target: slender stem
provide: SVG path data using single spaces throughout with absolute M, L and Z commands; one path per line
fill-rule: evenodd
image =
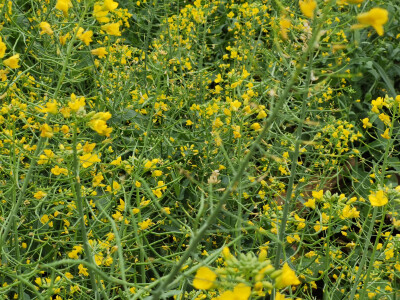
M 73 137 L 73 178 L 74 182 L 73 184 L 74 190 L 79 216 L 80 229 L 82 237 L 86 260 L 91 264 L 94 265 L 87 234 L 83 209 L 83 200 L 81 196 L 81 188 L 79 172 L 79 166 L 77 150 L 77 120 L 75 117 L 75 123 L 73 127 L 74 128 Z M 96 280 L 92 269 L 89 269 L 89 274 L 91 282 L 92 287 L 95 293 L 95 298 L 99 300 L 99 292 L 97 288 Z

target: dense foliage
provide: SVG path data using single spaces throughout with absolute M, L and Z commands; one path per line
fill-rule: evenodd
M 0 299 L 345 299 L 397 299 L 400 295 L 400 89 L 400 6 L 396 1 L 330 0 L 222 0 L 218 1 L 120 0 L 0 0 Z

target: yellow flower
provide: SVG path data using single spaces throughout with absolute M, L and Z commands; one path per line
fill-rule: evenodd
M 198 269 L 196 273 L 195 277 L 193 281 L 193 286 L 197 289 L 202 289 L 207 290 L 212 288 L 217 277 L 216 273 L 215 273 L 210 269 L 207 267 L 203 266 Z
M 6 81 L 7 79 L 7 74 L 10 72 L 7 70 L 0 70 L 0 78 L 2 82 Z
M 138 224 L 141 230 L 144 230 L 151 226 L 153 223 L 151 219 L 147 219 L 147 220 L 140 222 Z
M 77 38 L 83 42 L 84 42 L 85 45 L 88 46 L 92 40 L 91 38 L 93 35 L 93 31 L 89 30 L 85 32 L 84 31 L 84 30 L 81 26 L 78 30 L 77 34 Z
M 51 28 L 50 24 L 47 22 L 41 22 L 39 25 L 41 29 L 40 35 L 46 34 L 50 35 L 53 35 L 53 30 Z
M 113 1 L 114 0 L 104 0 L 103 6 L 105 10 L 110 11 L 111 11 L 115 10 L 118 6 L 119 5 L 118 3 Z
M 364 118 L 363 120 L 362 118 L 363 128 L 370 128 L 372 127 L 372 123 L 369 122 L 369 118 Z
M 316 205 L 315 207 L 315 200 L 316 199 L 313 198 L 309 199 L 306 203 L 305 201 L 304 206 L 314 209 L 315 209 Z
M 109 128 L 104 120 L 98 119 L 96 120 L 92 120 L 89 122 L 89 126 L 99 134 L 108 137 L 112 131 L 112 128 Z
M 5 44 L 2 40 L 2 38 L 0 35 L 0 58 L 3 58 L 5 54 L 6 49 L 6 45 Z
M 119 23 L 111 23 L 103 25 L 102 24 L 101 29 L 104 31 L 108 34 L 110 35 L 121 36 L 121 32 L 119 30 Z
M 40 112 L 45 113 L 57 114 L 58 110 L 57 103 L 57 101 L 53 100 L 52 102 L 48 102 L 46 103 L 46 107 L 40 110 Z
M 388 202 L 388 198 L 383 190 L 378 190 L 380 191 L 372 192 L 369 196 L 369 200 L 372 206 L 377 207 L 386 205 Z
M 61 45 L 65 45 L 68 38 L 70 38 L 70 34 L 68 32 L 67 34 L 60 36 L 59 39 Z
M 275 285 L 277 289 L 285 288 L 286 287 L 292 285 L 296 285 L 300 284 L 300 282 L 295 273 L 289 266 L 286 262 L 283 267 L 282 272 L 275 280 Z
M 282 294 L 278 292 L 277 292 L 275 296 L 275 300 L 285 300 L 285 296 Z
M 68 9 L 73 7 L 73 6 L 70 0 L 58 0 L 56 5 L 55 8 L 62 11 L 64 15 L 64 16 L 68 16 Z
M 47 195 L 48 194 L 40 190 L 33 195 L 35 199 L 39 199 L 37 200 L 41 199 Z
M 314 15 L 314 11 L 317 5 L 316 1 L 314 0 L 303 0 L 305 1 L 300 0 L 299 3 L 300 9 L 305 16 L 312 19 Z
M 291 21 L 285 17 L 284 17 L 279 21 L 280 29 L 280 33 L 283 39 L 286 40 L 288 37 L 287 33 L 289 28 L 291 27 Z
M 98 56 L 99 58 L 103 58 L 109 53 L 107 52 L 105 47 L 99 47 L 99 48 L 91 50 L 91 53 L 94 55 Z
M 389 128 L 387 128 L 384 132 L 384 133 L 380 135 L 385 139 L 390 139 L 389 130 Z
M 85 105 L 85 98 L 83 97 L 77 98 L 75 94 L 73 92 L 71 95 L 71 101 L 68 102 L 68 105 L 70 109 L 74 112 L 77 112 L 82 109 Z
M 107 10 L 103 10 L 104 7 L 98 4 L 95 4 L 94 7 L 93 14 L 97 21 L 101 23 L 105 23 L 109 22 L 110 19 L 107 16 L 108 12 Z
M 98 154 L 94 154 L 88 153 L 79 157 L 80 159 L 80 163 L 82 164 L 83 168 L 87 168 L 93 164 L 97 162 L 101 162 L 101 161 L 97 155 Z
M 317 200 L 321 200 L 323 197 L 323 190 L 318 190 L 320 191 L 312 191 L 312 196 Z
M 20 68 L 20 65 L 18 65 L 19 59 L 19 54 L 16 54 L 3 61 L 3 64 L 8 67 L 12 69 L 15 69 Z
M 107 186 L 106 191 L 110 192 L 113 191 L 115 195 L 121 188 L 121 186 L 118 182 L 114 181 L 113 181 L 112 185 L 112 189 L 111 186 Z
M 234 101 L 230 103 L 231 110 L 235 111 L 239 111 L 238 110 L 240 107 L 242 103 L 237 100 Z
M 49 125 L 45 123 L 46 124 L 43 124 L 40 128 L 41 132 L 40 136 L 43 137 L 51 138 L 53 135 L 53 131 L 51 127 Z
M 56 165 L 56 166 L 51 169 L 52 174 L 56 175 L 57 176 L 61 174 L 68 175 L 68 170 L 64 168 L 60 168 L 60 167 Z
M 382 36 L 384 32 L 384 30 L 383 26 L 388 20 L 388 12 L 386 9 L 380 8 L 374 8 L 369 11 L 365 13 L 359 14 L 357 17 L 359 24 L 353 25 L 352 28 L 362 28 L 366 27 L 371 26 L 375 29 L 380 36 Z
M 226 291 L 223 293 L 217 298 L 215 299 L 220 300 L 247 300 L 250 296 L 251 292 L 251 288 L 243 283 L 238 283 L 240 284 L 236 285 L 233 291 Z
M 87 268 L 85 268 L 81 263 L 78 267 L 79 271 L 79 274 L 81 274 L 85 276 L 87 276 L 90 274 L 87 272 Z

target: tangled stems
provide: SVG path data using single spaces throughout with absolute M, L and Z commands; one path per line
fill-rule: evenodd
M 180 270 L 185 262 L 196 248 L 199 242 L 201 241 L 207 230 L 215 221 L 220 211 L 231 193 L 235 191 L 240 179 L 244 172 L 254 152 L 260 143 L 262 139 L 277 117 L 279 112 L 284 104 L 287 100 L 291 89 L 298 77 L 305 63 L 308 56 L 311 55 L 318 37 L 321 26 L 320 23 L 308 43 L 306 51 L 304 51 L 297 66 L 283 92 L 264 125 L 262 130 L 250 148 L 240 165 L 231 183 L 225 191 L 215 208 L 190 242 L 189 246 L 182 256 L 178 263 L 174 266 L 169 274 L 162 282 L 153 294 L 152 299 L 154 300 L 158 300 L 167 287 Z M 289 208 L 288 200 L 285 204 L 287 216 Z M 284 236 L 284 226 L 283 226 L 281 235 Z M 280 242 L 278 246 L 282 247 Z M 287 222 L 286 221 L 281 223 L 283 224 Z M 288 193 L 289 196 L 292 193 Z
M 359 267 L 351 292 L 349 299 L 352 300 L 354 299 L 362 274 L 364 267 L 366 263 L 368 247 L 369 247 L 373 229 L 379 207 L 374 207 L 373 215 L 371 221 L 369 229 L 368 234 L 365 241 L 362 259 L 360 263 Z M 383 226 L 384 221 L 387 209 L 387 204 L 383 209 L 378 231 L 373 248 L 366 275 L 365 274 L 364 287 L 359 298 L 364 299 L 370 277 L 371 270 L 375 260 L 375 256 Z M 380 178 L 381 185 L 383 185 L 386 171 L 387 161 L 389 156 L 389 152 L 392 147 L 393 143 L 393 139 L 391 137 L 386 143 L 385 152 L 383 156 L 384 160 L 382 166 L 382 170 Z M 394 122 L 396 119 L 396 110 L 391 121 L 389 135 L 392 136 L 394 126 Z
M 83 241 L 84 250 L 86 255 L 86 259 L 89 263 L 93 265 L 93 259 L 91 253 L 87 235 L 83 210 L 83 200 L 81 196 L 81 188 L 79 172 L 79 164 L 77 154 L 77 119 L 75 118 L 74 126 L 73 139 L 73 168 L 74 192 L 76 199 L 79 216 L 80 229 Z M 91 281 L 92 287 L 95 293 L 95 299 L 99 299 L 99 293 L 97 289 L 96 279 L 93 273 L 92 269 L 89 269 L 89 276 Z

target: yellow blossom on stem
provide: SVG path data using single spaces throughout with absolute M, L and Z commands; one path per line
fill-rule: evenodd
M 53 30 L 51 29 L 51 25 L 47 22 L 41 22 L 39 25 L 41 30 L 40 35 L 46 34 L 50 35 L 53 35 Z
M 64 168 L 60 168 L 60 167 L 56 165 L 56 166 L 51 169 L 51 173 L 57 176 L 61 174 L 68 175 L 68 170 Z
M 18 65 L 19 61 L 19 54 L 16 54 L 3 61 L 3 64 L 8 67 L 12 69 L 15 69 L 20 68 L 20 65 Z
M 118 3 L 113 1 L 114 0 L 104 0 L 103 6 L 104 8 L 104 10 L 111 11 L 115 10 L 118 6 L 119 5 Z
M 251 294 L 251 288 L 243 283 L 239 283 L 239 284 L 235 286 L 233 291 L 226 291 L 216 298 L 216 300 L 248 300 Z
M 107 34 L 117 36 L 121 36 L 121 33 L 119 29 L 120 24 L 118 23 L 111 23 L 100 26 L 102 27 L 100 28 L 107 33 Z
M 57 101 L 53 100 L 52 102 L 47 102 L 45 108 L 40 109 L 40 112 L 45 113 L 57 114 L 58 112 L 58 105 Z
M 363 128 L 370 128 L 372 127 L 372 123 L 369 122 L 369 118 L 364 118 L 363 120 L 362 118 Z
M 87 268 L 85 268 L 81 263 L 78 267 L 79 271 L 79 274 L 81 274 L 85 276 L 89 276 L 89 274 L 87 270 Z
M 390 139 L 389 131 L 389 127 L 388 129 L 387 127 L 383 134 L 380 135 L 385 139 Z
M 380 8 L 374 8 L 369 11 L 358 15 L 357 18 L 359 24 L 353 25 L 352 27 L 353 29 L 357 29 L 366 27 L 371 26 L 377 31 L 378 35 L 382 36 L 384 32 L 384 30 L 383 26 L 388 20 L 388 12 L 386 9 Z
M 275 280 L 275 287 L 278 289 L 284 288 L 291 285 L 297 285 L 301 283 L 297 277 L 295 273 L 289 266 L 286 262 L 283 267 L 282 272 Z
M 103 58 L 109 53 L 107 52 L 105 47 L 100 47 L 96 49 L 93 49 L 91 50 L 91 54 L 98 56 L 99 58 Z
M 89 30 L 84 32 L 84 30 L 81 26 L 78 30 L 77 34 L 77 38 L 83 42 L 86 46 L 88 46 L 92 40 L 93 39 L 91 39 L 93 35 L 93 31 Z
M 65 17 L 68 16 L 68 12 L 69 8 L 72 8 L 73 6 L 70 0 L 58 0 L 56 5 L 55 8 L 63 12 L 63 13 Z
M 314 15 L 314 11 L 317 5 L 316 1 L 314 0 L 303 0 L 305 1 L 300 0 L 299 3 L 300 9 L 304 15 L 305 16 L 308 18 L 312 19 Z
M 97 154 L 94 154 L 88 153 L 79 157 L 80 161 L 81 165 L 82 163 L 83 168 L 87 168 L 95 163 L 100 162 L 101 162 Z
M 110 19 L 107 16 L 108 12 L 109 12 L 108 10 L 104 10 L 104 6 L 97 4 L 95 4 L 94 7 L 93 14 L 97 21 L 101 23 L 105 23 L 109 22 Z
M 208 267 L 202 266 L 197 271 L 195 277 L 193 281 L 193 286 L 197 289 L 202 289 L 207 290 L 212 288 L 217 277 L 216 273 L 215 273 L 210 269 Z
M 43 198 L 48 194 L 40 190 L 38 191 L 33 195 L 35 199 L 38 199 L 39 200 Z
M 146 229 L 152 225 L 153 225 L 153 223 L 151 219 L 147 219 L 147 220 L 140 222 L 138 224 L 141 230 L 145 230 Z
M 3 58 L 5 54 L 6 49 L 6 45 L 5 44 L 2 40 L 2 38 L 0 35 L 0 58 Z
M 77 98 L 75 94 L 73 92 L 71 95 L 71 101 L 68 102 L 68 105 L 71 110 L 76 113 L 77 112 L 82 109 L 85 105 L 85 98 L 83 97 Z
M 46 123 L 44 124 L 40 127 L 41 132 L 40 136 L 42 137 L 46 137 L 49 138 L 53 137 L 53 131 L 51 127 L 47 124 Z
M 288 33 L 287 35 L 288 30 L 291 26 L 291 21 L 285 17 L 284 17 L 279 20 L 280 29 L 280 33 L 282 37 L 282 39 L 286 40 L 288 37 Z
M 383 190 L 378 190 L 380 191 L 372 192 L 369 196 L 369 200 L 372 206 L 377 207 L 386 205 L 388 202 L 388 198 Z

